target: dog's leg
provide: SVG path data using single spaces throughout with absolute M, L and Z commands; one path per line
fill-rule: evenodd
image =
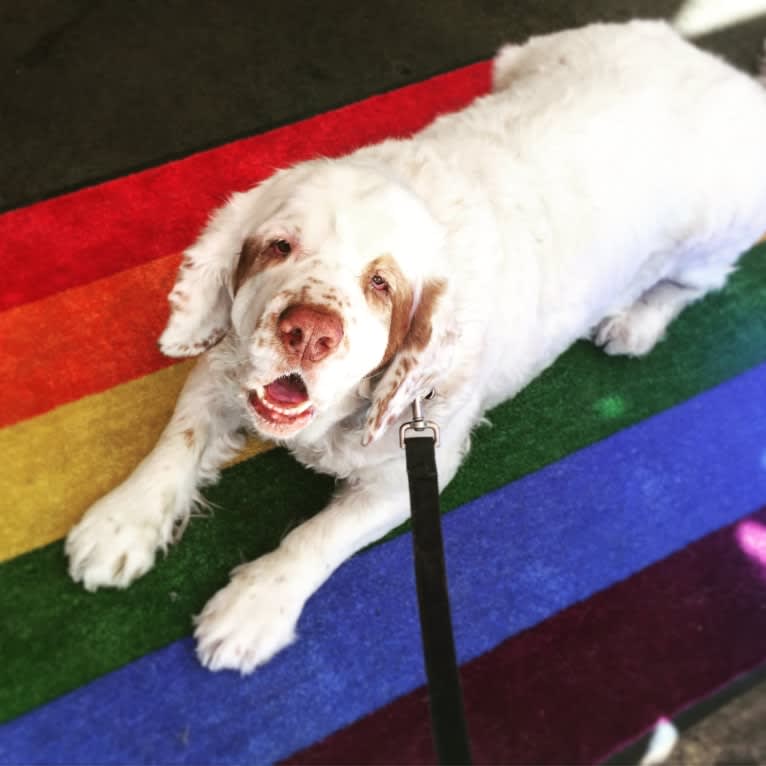
M 94 504 L 69 534 L 66 543 L 70 575 L 91 591 L 103 586 L 125 587 L 152 567 L 158 549 L 164 550 L 179 539 L 193 506 L 199 499 L 197 487 L 216 478 L 218 467 L 240 447 L 243 438 L 236 433 L 237 419 L 233 412 L 214 407 L 210 391 L 221 385 L 215 383 L 207 354 L 199 360 L 186 383 L 171 420 L 153 450 L 139 465 L 129 478 Z
M 409 517 L 409 498 L 403 452 L 401 457 L 353 475 L 327 508 L 288 534 L 276 550 L 234 570 L 229 584 L 211 599 L 196 620 L 197 651 L 201 662 L 212 670 L 233 669 L 248 674 L 294 640 L 296 625 L 305 602 L 342 563 L 360 549 L 378 539 Z M 454 442 L 446 438 L 437 452 L 440 486 L 445 486 L 455 473 L 467 446 L 468 428 Z
M 605 318 L 596 328 L 593 334 L 594 343 L 602 348 L 609 355 L 642 356 L 649 352 L 664 336 L 666 329 L 685 307 L 704 296 L 707 292 L 723 287 L 735 259 L 731 259 L 730 263 L 716 264 L 711 268 L 679 273 L 675 279 L 661 281 L 645 292 L 637 302 L 615 315 Z
M 641 298 L 635 303 L 616 315 L 608 317 L 599 324 L 594 333 L 594 342 L 610 355 L 641 356 L 649 352 L 663 336 L 670 322 L 690 303 L 702 297 L 706 291 L 674 282 L 662 281 L 643 294 Z

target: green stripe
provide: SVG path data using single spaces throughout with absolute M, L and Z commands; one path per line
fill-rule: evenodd
M 68 580 L 61 543 L 55 543 L 0 566 L 0 721 L 17 715 L 189 633 L 191 617 L 227 578 L 230 567 L 274 547 L 287 530 L 320 509 L 332 490 L 332 482 L 300 468 L 283 451 L 274 451 L 228 470 L 220 484 L 206 494 L 221 510 L 190 525 L 184 540 L 152 572 L 125 592 L 104 591 L 89 595 Z M 690 308 L 672 327 L 668 339 L 644 360 L 609 358 L 587 343 L 577 344 L 519 396 L 490 413 L 493 428 L 482 428 L 463 469 L 443 496 L 446 511 L 688 398 L 766 360 L 766 246 L 761 245 L 749 253 L 725 290 Z

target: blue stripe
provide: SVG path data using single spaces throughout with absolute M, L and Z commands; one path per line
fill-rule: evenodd
M 752 371 L 448 514 L 444 528 L 458 650 L 462 662 L 484 653 L 508 637 L 599 591 L 766 503 L 766 363 Z M 406 535 L 351 559 L 310 601 L 300 621 L 300 640 L 251 677 L 207 673 L 196 664 L 190 639 L 170 645 L 0 728 L 0 763 L 263 763 L 279 760 L 345 726 L 424 682 L 410 552 L 410 536 Z

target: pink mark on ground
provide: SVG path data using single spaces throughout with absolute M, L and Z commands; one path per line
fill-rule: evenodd
M 766 526 L 754 521 L 748 520 L 740 523 L 736 529 L 736 536 L 738 543 L 743 551 L 750 557 L 759 563 L 766 569 Z

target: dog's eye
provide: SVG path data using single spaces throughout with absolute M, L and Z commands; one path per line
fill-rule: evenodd
M 290 255 L 292 248 L 289 242 L 283 239 L 274 240 L 269 247 L 277 254 L 284 257 Z
M 371 284 L 374 290 L 383 291 L 388 290 L 388 284 L 384 278 L 377 274 L 375 274 L 371 279 Z

